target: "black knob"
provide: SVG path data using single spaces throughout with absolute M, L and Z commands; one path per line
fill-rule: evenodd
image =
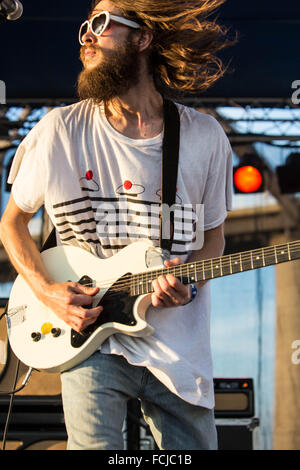
M 39 341 L 41 338 L 41 333 L 37 332 L 33 332 L 31 335 L 32 340 L 35 342 Z
M 54 328 L 51 330 L 51 335 L 52 333 L 53 337 L 57 337 L 60 336 L 61 332 L 61 329 L 59 328 Z

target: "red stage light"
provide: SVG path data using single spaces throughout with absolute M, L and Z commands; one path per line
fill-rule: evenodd
M 258 169 L 253 166 L 249 165 L 245 165 L 238 168 L 234 171 L 234 182 L 235 188 L 237 192 L 248 193 L 252 193 L 257 192 L 262 189 L 263 184 L 263 180 L 262 173 Z

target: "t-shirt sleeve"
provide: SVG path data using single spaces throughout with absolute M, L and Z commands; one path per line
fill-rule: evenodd
M 15 202 L 19 208 L 25 212 L 34 213 L 44 204 L 44 198 L 47 181 L 47 176 L 46 153 L 49 149 L 49 145 L 53 132 L 53 127 L 52 122 L 53 112 L 50 112 L 39 121 L 20 144 L 14 158 L 8 179 L 8 183 L 13 185 L 11 191 Z
M 211 158 L 210 166 L 202 203 L 204 206 L 204 231 L 218 227 L 226 220 L 227 212 L 232 210 L 232 177 L 233 173 L 232 164 L 232 149 L 228 139 L 221 125 L 214 119 L 214 135 L 213 152 Z

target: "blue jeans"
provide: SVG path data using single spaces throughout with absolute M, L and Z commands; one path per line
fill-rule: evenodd
M 208 409 L 190 404 L 169 391 L 147 368 L 129 364 L 122 356 L 103 354 L 97 350 L 90 358 L 74 368 L 61 374 L 63 403 L 66 427 L 68 434 L 68 450 L 124 450 L 124 443 L 122 429 L 127 410 L 127 401 L 132 398 L 139 398 L 143 415 L 160 450 L 217 450 L 217 436 L 213 410 Z

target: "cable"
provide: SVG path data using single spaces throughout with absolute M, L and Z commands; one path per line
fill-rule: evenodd
M 10 395 L 9 409 L 8 410 L 5 426 L 2 439 L 2 445 L 1 450 L 5 450 L 7 435 L 8 428 L 11 416 L 11 412 L 15 395 L 15 393 L 19 392 L 21 390 L 26 386 L 29 379 L 33 370 L 34 369 L 30 367 L 23 381 L 21 386 L 17 389 L 15 388 L 17 383 L 20 365 L 20 361 L 18 358 L 14 381 L 13 390 L 8 392 L 0 392 L 0 395 Z
M 13 395 L 18 392 L 22 390 L 26 386 L 31 375 L 34 369 L 31 366 L 28 370 L 26 375 L 23 381 L 21 386 L 19 388 L 11 390 L 12 391 L 2 391 L 1 390 L 0 395 Z M 21 360 L 18 359 L 17 368 Z M 16 385 L 17 384 L 14 384 L 14 388 Z
M 13 389 L 14 390 L 8 391 L 2 391 L 1 390 L 0 395 L 10 395 L 9 409 L 8 410 L 5 426 L 3 433 L 1 450 L 5 450 L 6 445 L 7 433 L 10 420 L 11 416 L 11 410 L 12 410 L 15 393 L 19 392 L 20 391 L 26 386 L 34 368 L 30 367 L 29 368 L 25 377 L 20 387 L 16 388 L 20 366 L 20 361 L 21 360 L 17 359 L 17 363 L 14 380 Z M 7 312 L 7 307 L 4 312 L 0 317 L 0 321 L 3 319 Z
M 33 370 L 30 366 L 25 377 L 20 387 L 16 389 L 16 382 L 14 383 L 13 390 L 9 391 L 0 391 L 0 395 L 11 395 L 16 393 L 20 391 L 26 386 L 29 379 Z M 1 314 L 0 319 L 0 321 L 4 318 L 7 313 L 7 307 L 6 305 L 5 311 Z M 16 371 L 17 370 L 18 372 L 19 368 L 20 360 L 18 358 L 17 365 Z M 1 379 L 4 374 L 2 370 L 0 377 Z M 7 362 L 4 367 L 5 372 L 7 368 Z M 7 345 L 8 347 L 8 342 Z
M 6 444 L 7 433 L 11 415 L 11 412 L 13 404 L 14 394 L 12 394 L 10 398 L 10 400 L 8 412 L 2 438 L 2 446 L 1 450 L 5 450 Z M 17 387 L 16 386 L 19 370 L 20 364 L 20 360 L 18 360 L 17 363 L 16 371 L 15 373 L 14 384 L 13 388 Z

